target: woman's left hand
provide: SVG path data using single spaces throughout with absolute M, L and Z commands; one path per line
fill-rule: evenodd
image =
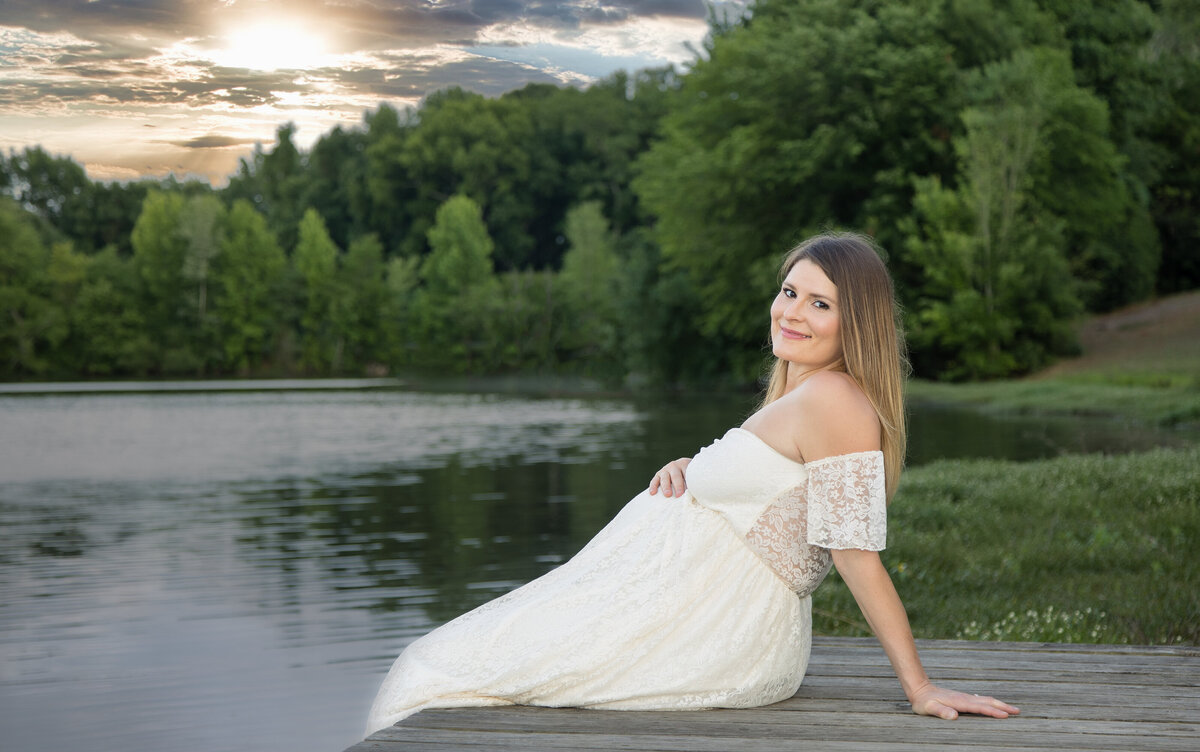
M 1006 718 L 1020 713 L 1019 709 L 992 697 L 970 694 L 944 689 L 928 682 L 913 692 L 910 698 L 913 710 L 918 714 L 934 716 L 949 720 L 956 719 L 960 713 L 969 713 L 999 718 Z

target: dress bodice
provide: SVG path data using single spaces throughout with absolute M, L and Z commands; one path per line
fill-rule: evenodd
M 804 464 L 785 457 L 751 431 L 738 427 L 696 454 L 686 472 L 689 492 L 695 502 L 722 515 L 747 544 L 794 591 L 805 597 L 821 583 L 832 565 L 831 548 L 883 549 L 886 535 L 886 502 L 882 453 L 877 451 L 842 455 Z

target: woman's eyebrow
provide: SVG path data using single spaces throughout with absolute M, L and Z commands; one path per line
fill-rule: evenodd
M 812 298 L 819 298 L 835 304 L 837 300 L 836 295 L 827 294 L 818 292 L 809 291 L 805 293 L 805 297 Z M 792 284 L 785 282 L 782 286 L 798 293 L 801 292 Z

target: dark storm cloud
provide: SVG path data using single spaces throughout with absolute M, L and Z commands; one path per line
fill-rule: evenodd
M 499 20 L 525 20 L 553 28 L 576 29 L 592 25 L 604 25 L 620 23 L 639 16 L 661 16 L 673 18 L 703 19 L 706 15 L 706 6 L 703 0 L 611 0 L 597 4 L 577 2 L 552 2 L 537 0 L 531 2 L 503 3 L 504 5 L 519 6 Z
M 105 69 L 102 75 L 74 78 L 60 76 L 28 81 L 9 80 L 0 69 L 0 109 L 18 110 L 32 108 L 46 110 L 58 105 L 76 102 L 91 102 L 99 104 L 204 106 L 219 103 L 248 107 L 272 103 L 279 98 L 276 94 L 305 92 L 309 85 L 297 81 L 293 72 L 257 72 L 208 66 L 208 74 L 195 80 L 164 79 L 157 69 L 144 69 L 147 75 L 137 76 L 144 66 L 134 63 L 121 68 Z
M 633 15 L 644 16 L 659 16 L 704 19 L 707 15 L 707 4 L 701 0 L 618 0 L 611 5 L 627 8 Z
M 559 83 L 558 79 L 542 72 L 520 64 L 484 58 L 472 58 L 429 65 L 419 59 L 397 57 L 390 59 L 385 67 L 352 71 L 323 71 L 336 76 L 339 83 L 362 94 L 377 95 L 383 98 L 417 98 L 448 85 L 455 85 L 484 95 L 498 95 L 528 83 Z
M 223 148 L 251 145 L 257 142 L 253 139 L 248 139 L 214 135 L 207 135 L 183 141 L 169 141 L 161 142 L 190 149 L 200 149 Z
M 469 4 L 471 14 L 488 23 L 499 22 L 521 17 L 525 7 L 528 3 L 517 0 L 475 0 Z
M 186 11 L 195 4 L 174 2 L 170 0 L 97 0 L 86 2 L 75 0 L 5 0 L 3 16 L 0 21 L 3 25 L 21 27 L 40 32 L 69 32 L 86 39 L 118 39 L 124 35 L 141 34 L 153 39 L 175 39 L 202 34 L 202 28 L 194 20 L 194 14 Z

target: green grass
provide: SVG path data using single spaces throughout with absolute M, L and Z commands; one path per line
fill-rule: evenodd
M 1106 415 L 1168 426 L 1200 423 L 1200 381 L 1193 375 L 1147 371 L 1121 371 L 1084 373 L 1044 378 L 960 384 L 939 383 L 913 380 L 908 386 L 909 400 L 959 403 L 976 406 L 986 411 L 1046 414 Z
M 1162 425 L 1200 424 L 1200 290 L 1163 298 L 1080 321 L 1077 331 L 1084 350 L 1079 357 L 1058 362 L 1042 372 L 1024 379 L 965 384 L 954 384 L 914 381 L 909 384 L 909 398 L 915 401 L 931 401 L 970 404 L 992 412 L 1106 415 Z
M 1035 641 L 1151 644 L 1200 643 L 1200 446 L 1119 456 L 1083 455 L 1026 463 L 987 460 L 939 462 L 907 471 L 889 514 L 889 548 L 882 554 L 908 610 L 917 637 Z M 846 586 L 833 574 L 814 596 L 814 626 L 817 634 L 870 634 Z

